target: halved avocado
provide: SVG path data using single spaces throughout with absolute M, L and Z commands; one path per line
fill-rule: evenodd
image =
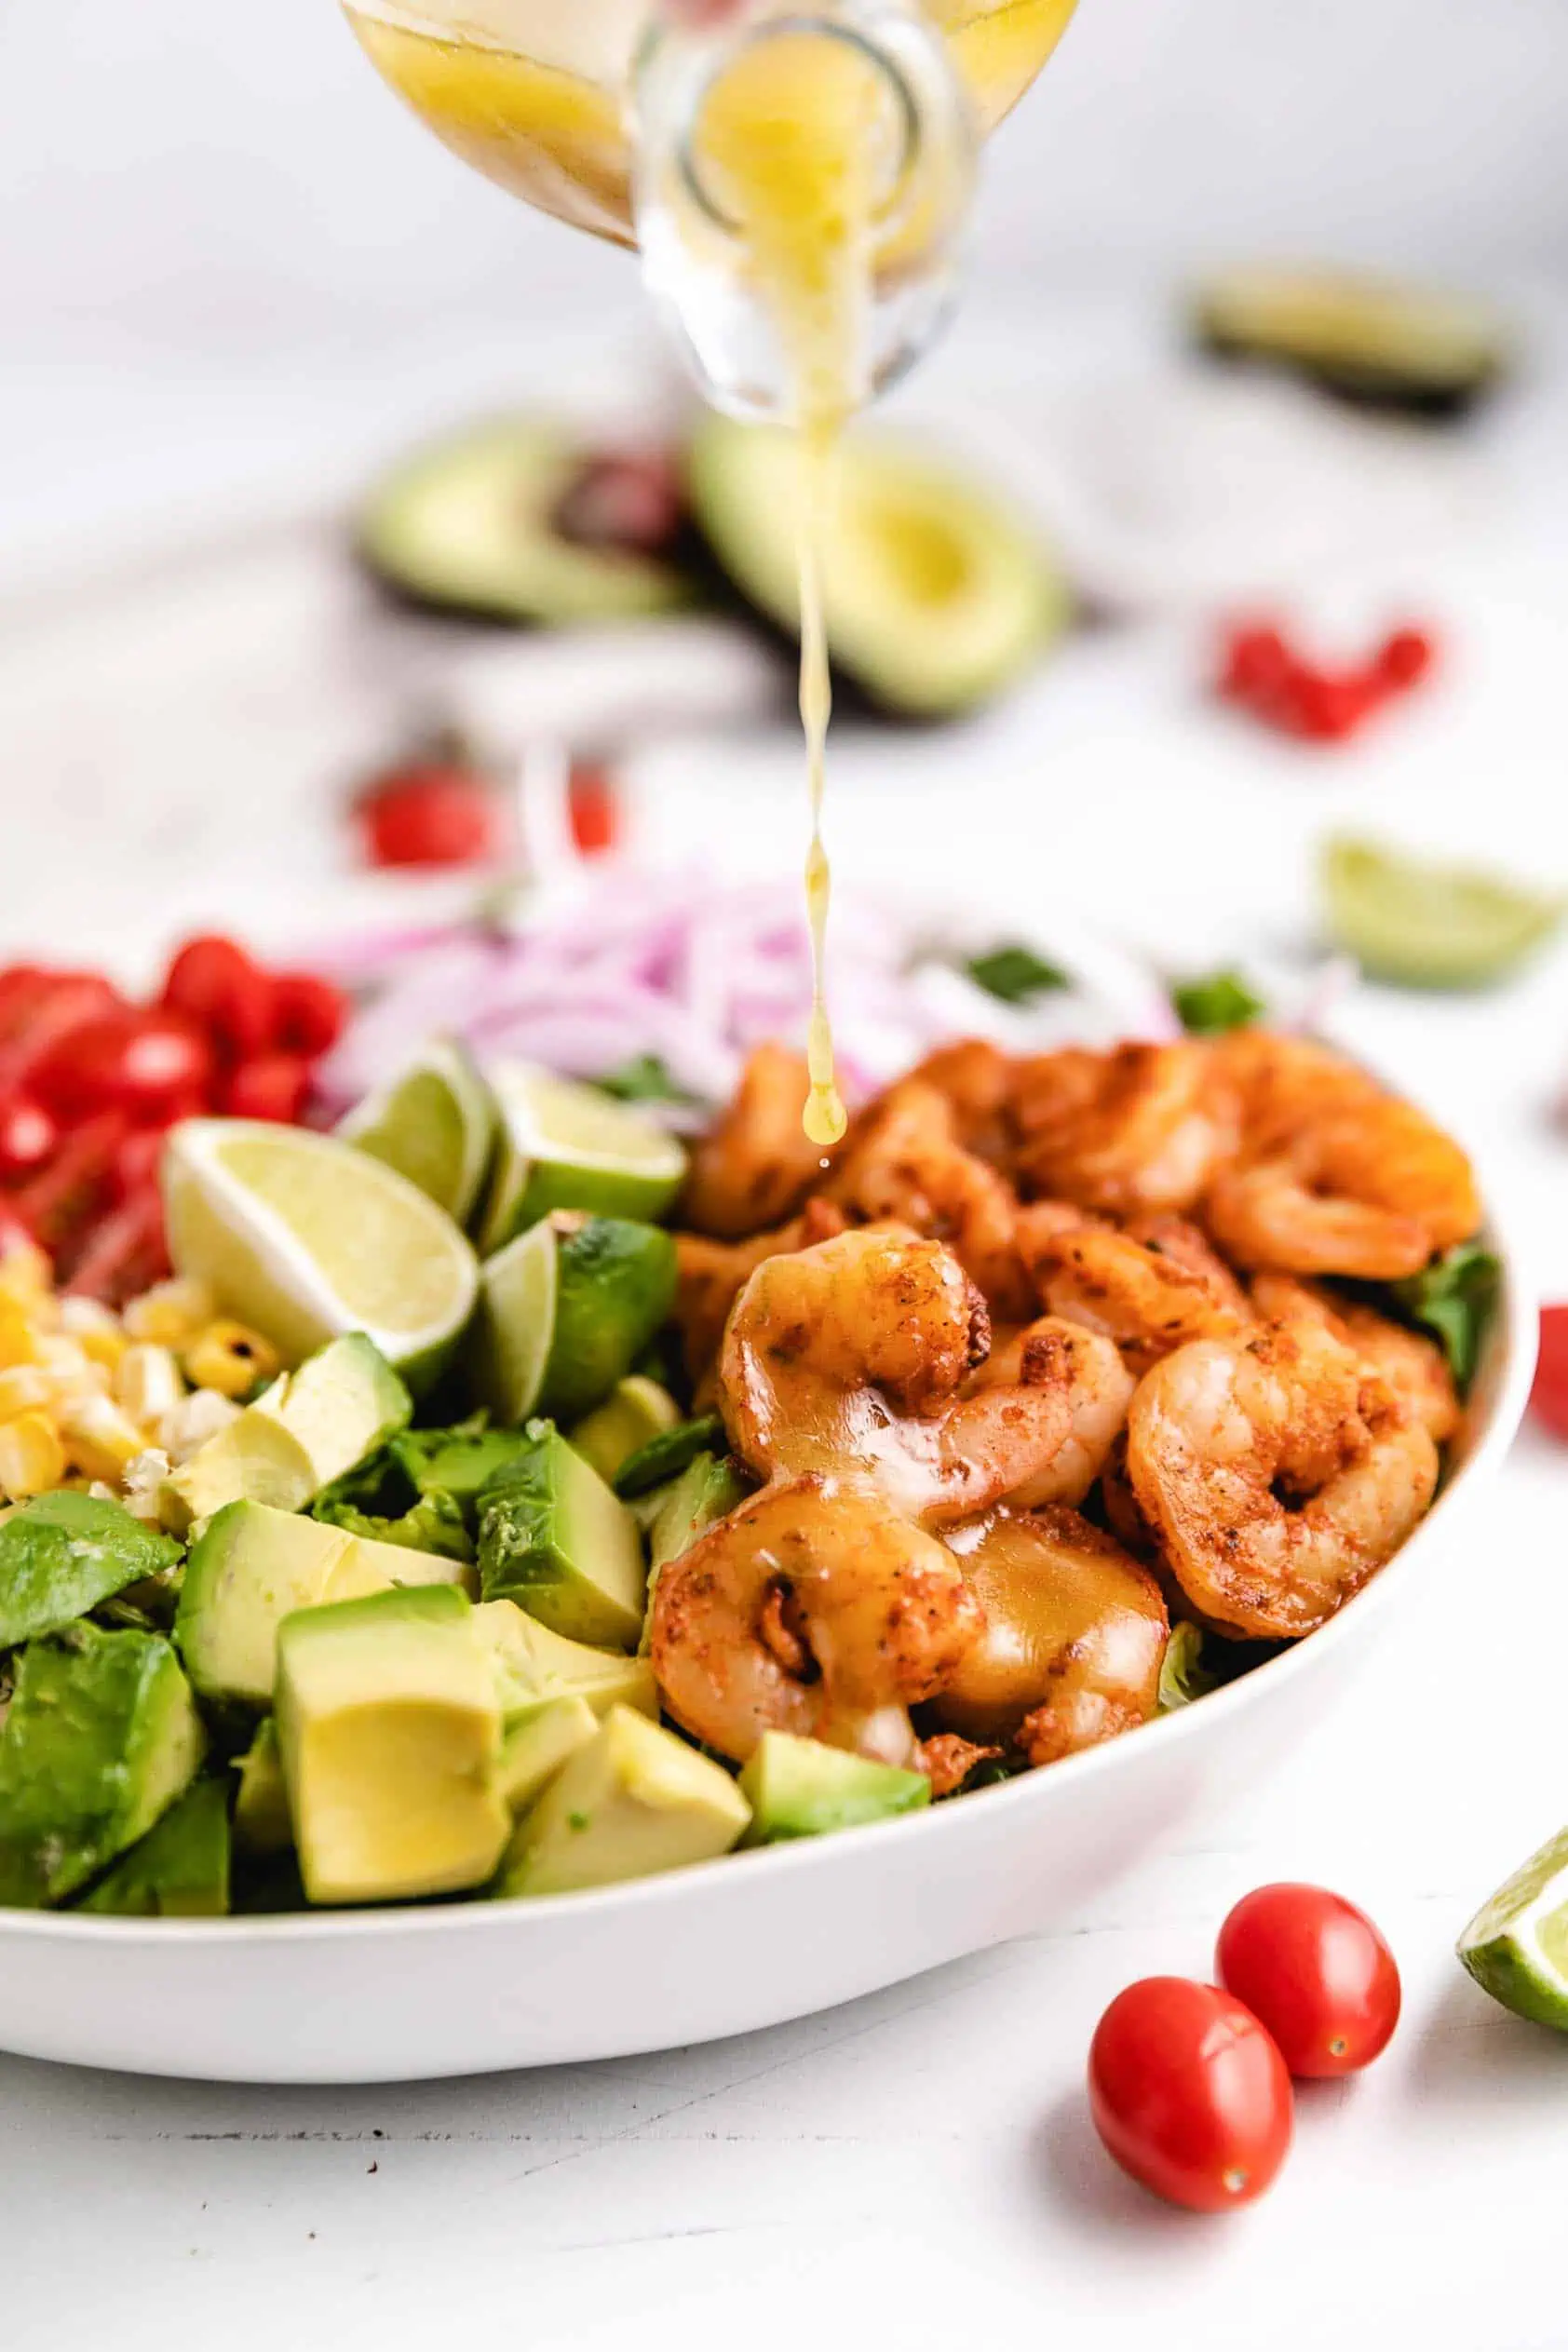
M 686 573 L 662 551 L 614 542 L 602 534 L 572 536 L 573 507 L 585 482 L 602 461 L 563 424 L 542 418 L 506 416 L 416 453 L 371 490 L 359 519 L 359 547 L 372 570 L 390 588 L 419 602 L 471 614 L 547 625 L 611 622 L 671 610 L 692 601 L 693 588 Z
M 1503 375 L 1508 356 L 1506 331 L 1492 307 L 1475 299 L 1349 273 L 1259 265 L 1223 272 L 1196 291 L 1192 308 L 1198 340 L 1216 356 L 1283 367 L 1348 399 L 1434 417 L 1459 415 L 1467 410 Z
M 1070 616 L 1067 591 L 1035 538 L 1000 501 L 955 468 L 898 440 L 858 433 L 845 444 L 822 546 L 825 628 L 833 668 L 885 710 L 920 718 L 957 715 L 996 692 L 1040 656 Z M 788 634 L 799 635 L 795 529 L 802 490 L 800 453 L 792 435 L 714 415 L 701 422 L 689 452 L 687 481 L 694 517 L 721 569 L 745 600 Z

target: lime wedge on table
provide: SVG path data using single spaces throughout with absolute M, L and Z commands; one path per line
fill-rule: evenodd
M 1330 931 L 1372 977 L 1408 986 L 1454 989 L 1482 987 L 1503 978 L 1548 939 L 1561 921 L 1565 902 L 1561 897 L 1534 891 L 1472 867 L 1427 861 L 1346 836 L 1329 841 L 1321 858 L 1320 878 Z
M 385 1088 L 371 1094 L 341 1121 L 337 1133 L 407 1177 L 459 1223 L 466 1223 L 477 1203 L 490 1163 L 496 1122 L 494 1104 L 484 1078 L 460 1041 L 438 1037 Z
M 259 1330 L 296 1360 L 339 1332 L 362 1330 L 412 1386 L 433 1379 L 470 1318 L 479 1275 L 471 1248 L 450 1218 L 404 1177 L 339 1139 L 272 1124 L 201 1118 L 175 1128 L 164 1154 L 163 1177 L 170 1252 L 179 1272 L 209 1281 L 226 1311 Z
M 1508 2009 L 1527 2019 L 1568 2032 L 1568 1830 L 1564 1830 L 1533 1855 L 1481 1908 L 1462 1933 L 1456 1949 L 1462 1963 L 1478 1983 Z
M 558 1076 L 531 1064 L 499 1064 L 490 1073 L 502 1123 L 499 1146 L 481 1227 L 481 1249 L 492 1253 L 553 1209 L 581 1209 L 617 1218 L 656 1219 L 669 1206 L 684 1177 L 685 1156 L 679 1143 L 644 1114 L 586 1084 Z
M 484 1264 L 470 1352 L 470 1369 L 479 1396 L 501 1422 L 515 1425 L 535 1412 L 569 1422 L 599 1403 L 616 1386 L 669 1311 L 675 1287 L 675 1250 L 671 1237 L 658 1227 L 620 1219 L 559 1211 L 526 1232 Z

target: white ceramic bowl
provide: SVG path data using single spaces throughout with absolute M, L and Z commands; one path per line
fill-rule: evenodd
M 516 1903 L 210 1922 L 125 1921 L 0 1911 L 0 2046 L 27 2055 L 151 2074 L 246 2081 L 345 2083 L 429 2077 L 603 2058 L 715 2039 L 825 2008 L 1052 1921 L 1172 1834 L 1210 1798 L 1251 1778 L 1328 1706 L 1402 1608 L 1413 1605 L 1506 1453 L 1528 1396 L 1537 1323 L 1503 1231 L 1495 1231 L 1506 1280 L 1453 1476 L 1432 1512 L 1393 1561 L 1322 1630 L 1210 1696 L 1095 1750 L 913 1818 L 739 1856 L 621 1887 Z

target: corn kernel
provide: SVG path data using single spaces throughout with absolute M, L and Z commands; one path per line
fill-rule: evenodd
M 20 1499 L 56 1488 L 66 1473 L 67 1463 L 63 1444 L 50 1422 L 41 1413 L 28 1413 L 0 1426 L 0 1489 L 12 1499 Z
M 77 1340 L 60 1334 L 46 1334 L 37 1341 L 37 1366 L 48 1387 L 51 1403 L 58 1412 L 91 1396 L 107 1396 L 110 1386 L 110 1373 L 104 1366 L 88 1358 Z
M 25 1412 L 47 1409 L 53 1398 L 53 1386 L 48 1374 L 40 1367 L 34 1365 L 19 1365 L 0 1371 L 0 1422 L 7 1421 Z
M 182 1400 L 185 1393 L 185 1384 L 172 1351 L 144 1342 L 128 1346 L 113 1376 L 113 1393 L 117 1402 L 138 1422 L 151 1425 Z
M 0 1253 L 0 1293 L 23 1304 L 47 1298 L 52 1291 L 53 1276 L 51 1261 L 44 1250 L 21 1234 L 12 1234 Z
M 215 1302 L 206 1284 L 196 1280 L 178 1277 L 159 1283 L 127 1306 L 122 1317 L 123 1329 L 130 1339 L 181 1348 L 194 1340 L 215 1315 Z
M 76 1340 L 87 1358 L 114 1371 L 129 1344 L 113 1313 L 97 1300 L 72 1296 L 61 1303 L 60 1320 L 61 1332 Z
M 72 1468 L 88 1480 L 101 1479 L 117 1483 L 127 1465 L 146 1447 L 143 1433 L 113 1400 L 105 1397 L 88 1397 L 61 1414 L 60 1430 Z
M 278 1353 L 265 1338 L 237 1322 L 222 1318 L 209 1325 L 196 1343 L 183 1352 L 184 1371 L 197 1388 L 211 1388 L 233 1399 L 247 1394 L 259 1379 L 270 1378 L 280 1367 Z
M 13 1301 L 0 1296 L 0 1368 L 34 1363 L 41 1359 L 42 1332 L 33 1312 Z

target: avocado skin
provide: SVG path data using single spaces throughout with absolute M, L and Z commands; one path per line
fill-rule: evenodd
M 1307 381 L 1350 406 L 1436 423 L 1457 422 L 1470 414 L 1494 389 L 1503 372 L 1500 364 L 1479 370 L 1469 376 L 1428 380 L 1369 361 L 1365 365 L 1307 358 L 1285 346 L 1265 345 L 1246 336 L 1232 335 L 1201 321 L 1194 328 L 1193 346 L 1204 357 L 1236 366 L 1266 367 Z
M 877 1762 L 799 1736 L 769 1732 L 740 1774 L 739 1787 L 752 1808 L 752 1818 L 742 1843 L 756 1845 L 818 1835 L 892 1818 L 927 1805 L 932 1790 L 927 1776 Z
M 223 1916 L 229 1912 L 230 1836 L 227 1787 L 222 1778 L 206 1778 L 196 1780 L 152 1829 L 107 1874 L 79 1906 L 85 1912 L 128 1916 Z
M 189 1685 L 168 1639 L 133 1630 L 107 1632 L 85 1622 L 28 1644 L 21 1656 L 0 1745 L 0 1902 L 34 1910 L 61 1902 L 142 1836 L 196 1774 L 206 1744 Z
M 169 1570 L 180 1558 L 180 1546 L 145 1526 L 117 1503 L 66 1489 L 26 1501 L 0 1525 L 0 1648 L 10 1647 L 65 1627 L 131 1584 Z

